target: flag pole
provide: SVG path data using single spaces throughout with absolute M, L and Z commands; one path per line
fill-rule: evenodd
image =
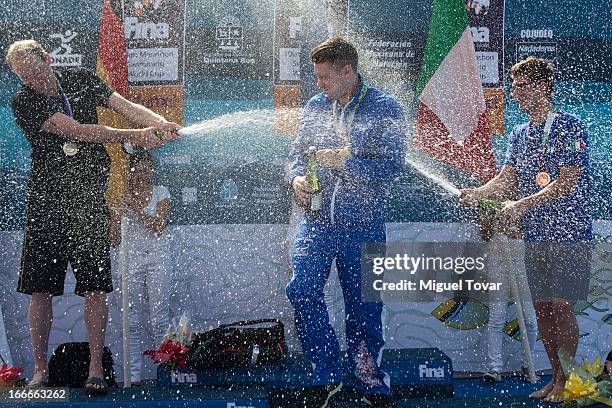
M 536 376 L 532 357 L 530 344 L 528 339 L 525 321 L 525 317 L 520 293 L 516 279 L 515 269 L 512 265 L 519 255 L 509 247 L 512 245 L 510 238 L 504 235 L 502 237 L 503 242 L 500 246 L 502 250 L 503 261 L 509 272 L 508 279 L 510 285 L 512 297 L 516 306 L 517 318 L 521 335 L 521 342 L 523 347 L 523 351 L 527 364 L 528 374 L 530 383 L 535 384 L 538 380 Z
M 130 361 L 130 357 L 129 344 L 130 340 L 129 329 L 129 306 L 128 275 L 127 254 L 128 249 L 127 240 L 127 217 L 121 217 L 121 242 L 120 259 L 121 273 L 122 311 L 123 352 L 123 364 L 124 388 L 131 388 Z

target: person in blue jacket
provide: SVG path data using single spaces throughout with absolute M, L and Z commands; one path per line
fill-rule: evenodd
M 553 377 L 551 382 L 529 396 L 551 402 L 562 402 L 561 394 L 566 380 L 559 357 L 560 353 L 575 357 L 579 338 L 578 323 L 571 303 L 580 300 L 586 300 L 589 288 L 592 233 L 592 220 L 590 198 L 591 183 L 589 173 L 588 131 L 584 123 L 574 115 L 554 109 L 552 103 L 554 80 L 552 65 L 540 58 L 530 57 L 513 65 L 511 70 L 512 82 L 511 96 L 517 101 L 520 110 L 529 116 L 529 122 L 516 126 L 510 136 L 505 163 L 498 175 L 482 187 L 462 190 L 461 202 L 469 206 L 484 198 L 507 200 L 498 214 L 498 219 L 502 226 L 522 221 L 524 225 L 525 261 L 528 281 L 535 307 L 540 335 L 552 367 Z
M 318 86 L 323 91 L 309 100 L 305 107 L 298 136 L 292 145 L 290 155 L 290 183 L 295 202 L 306 210 L 297 231 L 292 251 L 293 277 L 286 289 L 287 295 L 294 308 L 296 329 L 305 355 L 313 365 L 313 382 L 305 401 L 307 407 L 326 407 L 330 397 L 341 388 L 340 346 L 330 322 L 324 298 L 324 288 L 335 258 L 345 303 L 347 351 L 356 386 L 362 391 L 364 401 L 371 406 L 392 406 L 388 376 L 380 370 L 381 349 L 384 343 L 381 318 L 383 303 L 363 301 L 361 291 L 361 251 L 363 243 L 382 243 L 386 242 L 385 221 L 385 200 L 390 183 L 398 176 L 403 168 L 406 130 L 403 110 L 396 100 L 363 81 L 357 70 L 358 55 L 353 45 L 339 37 L 332 37 L 314 48 L 310 54 Z M 321 206 L 316 212 L 311 209 L 311 199 L 315 193 L 306 176 L 308 164 L 308 151 L 312 146 L 316 149 L 317 170 L 321 185 Z

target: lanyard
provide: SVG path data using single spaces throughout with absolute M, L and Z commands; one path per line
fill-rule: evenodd
M 63 103 L 62 113 L 63 113 L 72 118 L 74 118 L 73 112 L 69 101 L 57 77 L 57 76 L 54 75 L 56 80 L 56 84 L 59 96 L 61 96 Z M 49 99 L 51 99 L 55 104 L 55 98 L 49 97 Z
M 359 94 L 356 102 L 353 108 L 346 115 L 344 109 L 341 115 L 338 115 L 338 101 L 334 101 L 332 104 L 332 115 L 334 119 L 334 125 L 335 133 L 344 144 L 347 147 L 350 143 L 350 135 L 353 121 L 357 110 L 368 89 L 368 85 L 364 83 Z
M 554 110 L 548 113 L 546 121 L 544 127 L 540 145 L 538 149 L 537 163 L 539 170 L 543 171 L 545 166 L 544 159 L 547 150 L 547 146 L 550 133 L 553 123 L 557 116 L 556 110 Z M 531 127 L 529 127 L 528 131 L 531 132 Z

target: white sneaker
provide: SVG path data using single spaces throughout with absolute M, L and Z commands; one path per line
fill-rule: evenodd
M 527 367 L 521 367 L 521 375 L 524 379 L 525 381 L 530 382 L 530 379 L 528 369 Z M 535 374 L 535 378 L 536 382 L 540 380 L 540 377 L 536 375 Z
M 501 382 L 502 380 L 501 374 L 495 371 L 489 371 L 485 373 L 484 372 L 483 377 L 484 381 L 488 383 L 494 383 Z

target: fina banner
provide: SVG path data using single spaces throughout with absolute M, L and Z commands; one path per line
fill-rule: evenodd
M 165 117 L 168 120 L 179 123 L 183 123 L 183 104 L 185 21 L 185 0 L 131 0 L 126 3 L 124 23 L 128 65 L 129 99 L 134 102 L 144 105 Z
M 302 77 L 301 66 L 301 61 L 303 57 L 303 32 L 302 27 L 304 18 L 300 1 L 285 1 L 276 3 L 275 11 L 274 54 L 274 94 L 275 128 L 278 133 L 295 133 L 298 128 L 302 105 L 301 90 Z
M 553 64 L 554 67 L 557 68 L 557 57 L 558 53 L 557 40 L 553 36 L 553 29 L 549 28 L 524 28 L 520 30 L 520 40 L 515 43 L 515 58 L 517 62 L 530 56 L 534 56 L 542 58 Z
M 386 2 L 386 9 L 393 12 L 385 14 L 363 13 L 369 6 L 366 0 L 352 0 L 349 4 L 349 36 L 360 52 L 360 70 L 371 82 L 384 84 L 383 89 L 393 95 L 407 108 L 416 108 L 414 89 L 420 71 L 433 2 L 423 0 L 411 2 L 403 2 L 399 0 L 390 0 Z M 475 46 L 478 66 L 484 90 L 490 129 L 494 133 L 503 134 L 503 114 L 504 98 L 503 94 L 504 0 L 464 0 Z
M 504 135 L 504 80 L 503 69 L 504 31 L 503 27 L 504 17 L 504 0 L 466 0 L 466 7 L 476 54 L 477 66 L 479 70 L 487 109 L 487 117 L 490 131 L 495 134 Z
M 416 108 L 414 87 L 418 77 L 422 61 L 428 24 L 431 13 L 431 1 L 406 2 L 399 0 L 389 0 L 384 6 L 388 13 L 363 13 L 372 7 L 366 0 L 351 0 L 348 5 L 348 37 L 354 44 L 358 50 L 360 59 L 359 70 L 367 80 L 395 97 L 408 110 Z

